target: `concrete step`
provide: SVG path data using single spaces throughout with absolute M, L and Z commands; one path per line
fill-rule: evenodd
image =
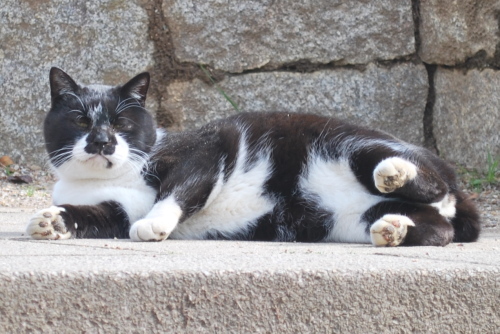
M 134 243 L 127 240 L 89 240 L 33 241 L 24 236 L 24 227 L 33 210 L 0 208 L 0 333 L 36 332 L 83 333 L 403 333 L 500 333 L 500 230 L 486 231 L 478 243 L 452 244 L 446 247 L 380 248 L 357 244 L 323 244 L 214 241 L 168 241 L 157 243 Z

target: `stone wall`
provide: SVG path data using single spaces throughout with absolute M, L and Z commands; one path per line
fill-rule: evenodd
M 221 90 L 244 111 L 304 111 L 337 116 L 385 130 L 413 143 L 426 146 L 449 160 L 472 167 L 485 168 L 487 153 L 500 157 L 500 0 L 467 0 L 448 2 L 436 0 L 285 1 L 275 0 L 194 1 L 178 0 L 92 0 L 83 2 L 74 0 L 37 1 L 31 0 L 5 0 L 0 10 L 0 120 L 0 155 L 8 154 L 18 161 L 41 164 L 45 157 L 41 124 L 49 105 L 48 72 L 51 66 L 61 67 L 82 83 L 118 84 L 140 71 L 149 70 L 153 77 L 148 104 L 162 126 L 175 130 L 198 126 L 210 120 L 238 112 L 221 93 Z

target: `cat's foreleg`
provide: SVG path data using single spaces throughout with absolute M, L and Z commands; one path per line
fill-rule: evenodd
M 144 218 L 133 223 L 130 229 L 130 238 L 134 241 L 160 241 L 165 240 L 176 227 L 183 213 L 181 206 L 177 202 L 174 195 L 171 195 L 165 199 L 161 200 L 155 204 L 150 212 Z
M 216 184 L 222 183 L 223 175 L 223 166 L 218 164 L 217 155 L 211 156 L 215 161 L 196 159 L 196 155 L 193 155 L 194 161 L 186 161 L 177 168 L 170 168 L 168 174 L 161 184 L 157 202 L 145 217 L 133 223 L 130 229 L 129 237 L 134 241 L 161 241 L 167 239 L 177 226 L 182 223 L 210 203 L 210 198 L 214 199 L 220 191 L 220 187 L 215 187 Z M 186 172 L 185 166 L 191 166 L 190 174 Z M 219 168 L 211 168 L 214 166 L 219 166 Z M 205 165 L 211 167 L 207 169 Z
M 75 238 L 124 238 L 128 237 L 129 222 L 127 214 L 126 214 L 119 203 L 110 201 L 101 203 L 97 205 L 88 206 L 60 205 L 41 210 L 31 218 L 26 230 L 26 233 L 34 239 L 53 240 Z

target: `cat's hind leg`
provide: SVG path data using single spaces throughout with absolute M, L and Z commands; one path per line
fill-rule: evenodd
M 450 186 L 455 183 L 454 171 L 443 161 L 425 149 L 417 148 L 403 143 L 377 140 L 372 143 L 368 140 L 356 147 L 349 155 L 349 163 L 358 180 L 373 194 L 406 199 L 413 202 L 428 203 L 439 202 L 450 190 Z
M 392 157 L 384 160 L 379 163 L 374 170 L 373 177 L 376 188 L 383 193 L 390 193 L 403 186 L 408 182 L 416 178 L 418 169 L 416 165 L 409 161 L 398 157 Z
M 403 242 L 409 229 L 415 226 L 414 222 L 409 218 L 403 215 L 393 214 L 386 214 L 371 225 L 370 230 L 370 236 L 373 246 L 397 246 Z
M 456 203 L 455 208 L 455 214 L 451 221 L 455 232 L 454 239 L 455 242 L 473 242 L 478 239 L 481 229 L 480 216 L 473 202 L 466 194 L 456 191 L 454 195 Z
M 363 214 L 363 220 L 367 221 L 369 225 L 369 231 L 372 242 L 375 246 L 445 246 L 453 240 L 454 234 L 454 229 L 451 222 L 447 218 L 440 214 L 438 209 L 430 205 L 395 201 L 385 201 L 375 205 Z
M 398 197 L 417 202 L 424 203 L 432 203 L 441 201 L 447 195 L 450 190 L 446 181 L 440 177 L 440 172 L 436 171 L 428 162 L 421 161 L 414 163 L 408 159 L 395 156 L 380 161 L 373 170 L 372 182 L 380 193 Z

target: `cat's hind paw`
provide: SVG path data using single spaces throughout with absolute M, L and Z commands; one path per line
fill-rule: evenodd
M 63 218 L 60 213 L 66 210 L 62 207 L 52 206 L 52 207 L 45 209 L 39 211 L 31 218 L 26 230 L 26 233 L 34 239 L 47 240 L 68 239 L 71 237 L 71 233 L 67 229 Z
M 134 241 L 161 241 L 167 239 L 171 232 L 167 225 L 163 223 L 163 220 L 159 219 L 150 219 L 146 218 L 136 222 L 131 226 L 129 234 L 130 238 Z
M 417 167 L 412 163 L 404 159 L 397 157 L 393 157 L 381 161 L 376 167 L 373 173 L 373 176 L 376 188 L 383 193 L 389 193 L 394 191 L 399 188 L 403 187 L 408 181 L 414 179 L 417 175 Z
M 409 218 L 405 216 L 401 215 L 393 214 L 387 214 L 373 224 L 370 229 L 370 233 L 372 244 L 376 246 L 397 246 L 403 242 L 408 230 L 408 227 L 412 227 L 415 226 L 414 222 Z

